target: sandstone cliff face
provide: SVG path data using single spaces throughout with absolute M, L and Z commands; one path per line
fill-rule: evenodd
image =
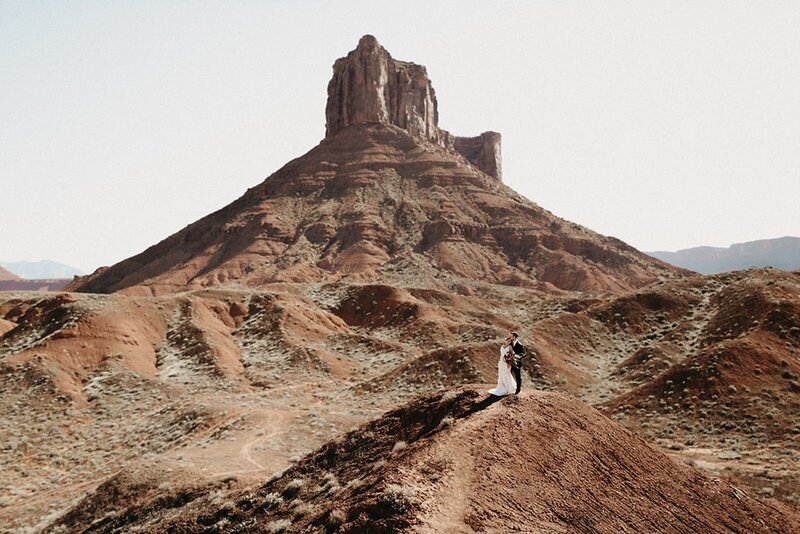
M 501 144 L 501 136 L 498 132 L 488 131 L 476 137 L 454 137 L 453 148 L 479 169 L 485 173 L 502 181 Z
M 372 35 L 366 35 L 360 39 L 357 47 L 346 56 L 337 60 L 333 67 L 333 76 L 328 85 L 328 98 L 326 108 L 326 137 L 331 137 L 350 125 L 370 123 L 383 123 L 398 126 L 417 138 L 426 140 L 457 152 L 480 170 L 497 179 L 501 179 L 500 147 L 501 135 L 496 132 L 486 132 L 476 137 L 455 137 L 438 126 L 438 105 L 434 90 L 425 67 L 414 63 L 395 60 Z
M 328 99 L 326 107 L 326 136 L 330 137 L 349 125 L 376 122 L 392 124 L 404 129 L 416 137 L 432 141 L 443 146 L 452 146 L 450 135 L 438 128 L 438 113 L 435 93 L 424 66 L 394 60 L 372 35 L 362 37 L 356 49 L 334 63 L 333 76 L 328 86 Z

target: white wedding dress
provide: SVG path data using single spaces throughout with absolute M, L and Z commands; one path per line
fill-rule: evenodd
M 500 350 L 500 355 L 498 363 L 498 379 L 496 388 L 489 390 L 489 393 L 496 396 L 503 396 L 515 393 L 516 389 L 516 382 L 506 361 L 505 360 L 505 356 L 511 351 L 510 347 L 503 346 Z

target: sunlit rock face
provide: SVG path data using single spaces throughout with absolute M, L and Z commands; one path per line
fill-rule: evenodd
M 328 98 L 326 108 L 326 137 L 331 137 L 351 124 L 384 123 L 400 127 L 415 137 L 429 141 L 457 152 L 480 170 L 497 179 L 501 179 L 500 146 L 501 135 L 496 132 L 487 132 L 475 137 L 455 137 L 438 126 L 437 98 L 425 67 L 414 63 L 395 60 L 372 35 L 366 35 L 360 39 L 357 47 L 346 56 L 336 61 L 333 67 L 333 76 L 328 85 Z
M 370 34 L 360 38 L 358 46 L 345 57 L 338 59 L 333 66 L 333 76 L 328 86 L 328 99 L 326 109 L 326 136 L 330 137 L 349 125 L 375 122 L 386 123 L 401 127 L 416 137 L 427 139 L 443 146 L 452 146 L 451 136 L 438 128 L 438 114 L 435 93 L 424 66 L 395 60 Z

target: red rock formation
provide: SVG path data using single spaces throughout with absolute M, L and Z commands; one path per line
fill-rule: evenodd
M 424 139 L 454 150 L 483 172 L 500 180 L 501 174 L 500 149 L 500 134 L 496 132 L 487 132 L 475 137 L 455 137 L 438 126 L 438 105 L 433 87 L 424 66 L 396 60 L 370 35 L 364 35 L 356 48 L 345 57 L 336 61 L 333 67 L 333 76 L 328 86 L 328 99 L 326 107 L 326 136 L 330 137 L 349 125 L 379 122 L 398 126 L 417 138 Z
M 544 289 L 624 291 L 663 278 L 679 276 L 681 271 L 641 253 L 618 240 L 605 237 L 558 218 L 500 183 L 499 133 L 487 132 L 476 138 L 454 138 L 438 128 L 435 95 L 423 66 L 394 60 L 371 36 L 365 36 L 354 51 L 335 63 L 326 112 L 327 136 L 316 148 L 289 163 L 234 202 L 132 258 L 76 281 L 69 289 L 91 292 L 163 293 L 219 285 L 262 286 L 269 282 L 368 281 L 395 285 L 448 287 L 466 279 Z
M 336 61 L 333 67 L 334 74 L 328 86 L 328 101 L 326 107 L 326 135 L 330 137 L 349 125 L 379 122 L 396 125 L 404 129 L 416 137 L 430 140 L 444 146 L 452 146 L 452 141 L 448 133 L 438 128 L 438 114 L 436 96 L 424 66 L 394 60 L 372 35 L 366 35 L 360 39 L 356 49 L 343 58 Z
M 483 172 L 502 181 L 501 146 L 501 136 L 498 132 L 488 131 L 476 137 L 454 137 L 453 148 Z

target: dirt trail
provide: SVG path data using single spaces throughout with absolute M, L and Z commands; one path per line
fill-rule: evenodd
M 264 436 L 258 437 L 247 443 L 239 449 L 239 455 L 247 462 L 254 466 L 254 468 L 248 469 L 240 469 L 213 473 L 208 476 L 215 477 L 213 478 L 238 474 L 262 472 L 270 468 L 261 464 L 252 457 L 250 451 L 253 446 L 257 443 L 268 440 L 282 434 L 287 434 L 290 430 L 276 430 Z
M 560 393 L 527 392 L 492 403 L 484 391 L 467 388 L 414 401 L 326 444 L 276 478 L 261 485 L 234 489 L 223 498 L 200 497 L 184 505 L 177 516 L 172 507 L 150 509 L 146 524 L 138 525 L 140 514 L 121 515 L 112 526 L 123 530 L 200 532 L 223 519 L 227 528 L 250 532 L 266 532 L 274 521 L 292 521 L 288 532 L 308 532 L 330 524 L 335 515 L 339 532 L 587 532 L 608 533 L 631 532 L 792 533 L 800 531 L 800 514 L 774 502 L 763 501 L 723 480 L 708 477 L 687 466 L 678 463 L 579 400 Z M 238 450 L 242 463 L 264 465 L 248 454 L 258 440 L 250 440 Z M 80 530 L 88 519 L 82 511 L 65 527 Z M 104 514 L 91 502 L 84 503 L 85 513 Z M 275 495 L 291 496 L 276 502 Z M 275 439 L 270 433 L 258 439 Z

